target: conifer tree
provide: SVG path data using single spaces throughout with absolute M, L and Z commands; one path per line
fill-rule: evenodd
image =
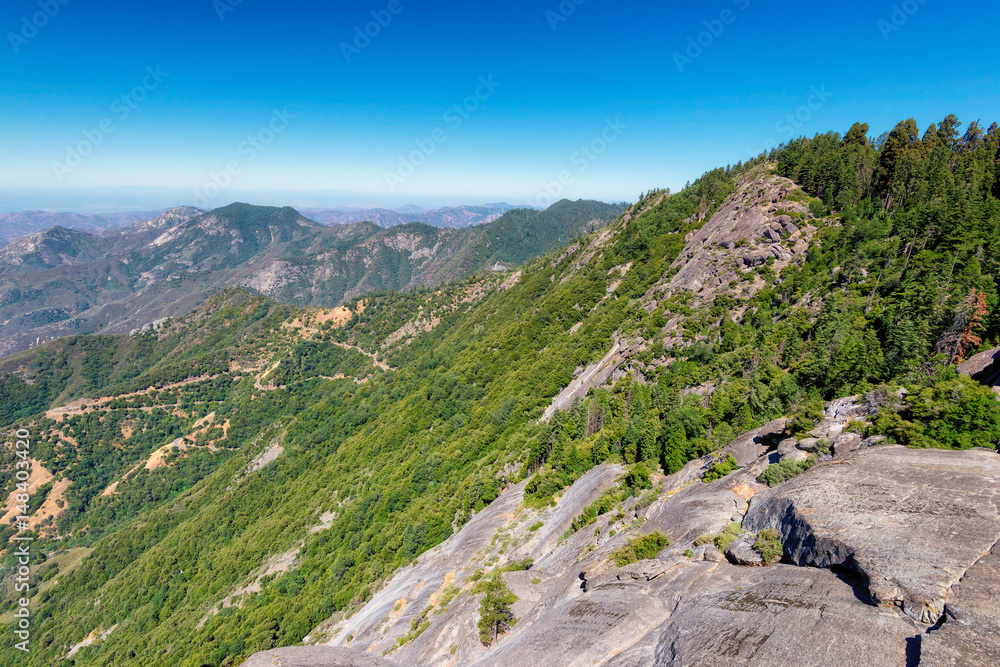
M 500 573 L 495 573 L 484 585 L 485 593 L 480 605 L 479 611 L 480 617 L 478 624 L 481 642 L 487 646 L 493 643 L 513 626 L 517 619 L 513 616 L 512 606 L 518 599 L 505 582 Z

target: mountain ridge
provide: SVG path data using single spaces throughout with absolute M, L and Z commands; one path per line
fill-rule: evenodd
M 469 229 L 443 229 L 416 222 L 383 230 L 368 221 L 331 227 L 312 221 L 290 207 L 260 207 L 238 203 L 208 212 L 186 206 L 168 210 L 153 219 L 93 235 L 73 230 L 40 232 L 0 248 L 0 356 L 64 335 L 125 332 L 163 318 L 180 315 L 224 286 L 242 285 L 288 302 L 331 307 L 369 291 L 406 289 L 420 285 L 431 286 L 482 271 L 497 260 L 518 264 L 586 229 L 595 220 L 607 220 L 619 211 L 615 206 L 583 201 L 554 206 L 549 213 L 531 213 L 540 229 L 526 233 L 522 219 L 508 231 L 492 223 Z
M 371 222 L 383 228 L 387 228 L 412 222 L 423 222 L 437 227 L 452 228 L 462 228 L 490 223 L 497 219 L 507 212 L 518 207 L 505 203 L 497 203 L 478 206 L 467 206 L 449 207 L 427 210 L 416 207 L 406 207 L 396 210 L 377 208 L 355 210 L 329 209 L 304 209 L 303 213 L 324 224 L 335 225 L 366 221 Z

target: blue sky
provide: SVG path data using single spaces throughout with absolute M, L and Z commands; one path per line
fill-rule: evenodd
M 162 207 L 172 203 L 226 204 L 235 199 L 306 206 L 483 203 L 489 201 L 544 204 L 554 196 L 630 201 L 653 186 L 678 189 L 710 168 L 739 161 L 787 138 L 868 122 L 876 134 L 912 116 L 923 127 L 953 112 L 964 122 L 1000 120 L 1000 55 L 995 45 L 996 4 L 909 0 L 905 2 L 796 3 L 759 0 L 718 0 L 702 3 L 588 0 L 437 2 L 430 0 L 347 0 L 332 2 L 189 0 L 161 1 L 7 0 L 0 9 L 0 208 Z

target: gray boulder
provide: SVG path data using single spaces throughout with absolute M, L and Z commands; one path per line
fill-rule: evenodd
M 781 441 L 785 435 L 788 419 L 780 418 L 768 423 L 741 436 L 728 445 L 723 451 L 723 455 L 732 454 L 737 460 L 741 466 L 746 466 L 751 464 Z
M 832 440 L 841 434 L 847 422 L 840 418 L 825 418 L 815 427 L 809 431 L 809 435 L 818 438 L 823 439 L 823 438 Z
M 974 379 L 988 386 L 1000 386 L 1000 347 L 975 355 L 967 361 L 957 367 L 958 372 L 970 376 Z
M 777 453 L 783 457 L 791 453 L 796 449 L 798 442 L 795 438 L 788 438 L 781 441 L 778 446 Z
M 802 462 L 807 461 L 811 454 L 803 450 L 795 449 L 786 455 L 782 457 L 782 460 L 788 459 L 790 460 Z
M 848 433 L 838 436 L 833 442 L 833 450 L 836 456 L 842 456 L 857 450 L 861 448 L 863 440 L 860 434 L 854 433 Z
M 798 442 L 798 448 L 808 452 L 816 451 L 819 442 L 819 438 L 806 438 Z
M 776 488 L 757 494 L 743 523 L 745 530 L 778 529 L 792 562 L 819 567 L 841 566 L 855 569 L 864 576 L 872 599 L 878 604 L 897 606 L 915 620 L 932 625 L 942 616 L 951 589 L 973 565 L 1000 540 L 1000 514 L 997 509 L 1000 456 L 984 450 L 962 452 L 908 449 L 895 446 L 861 450 L 833 464 L 821 466 Z
M 853 585 L 828 571 L 784 565 L 762 568 L 738 568 L 722 565 L 710 581 L 698 580 L 692 584 L 667 622 L 649 632 L 644 638 L 603 664 L 607 667 L 676 667 L 686 666 L 729 667 L 734 666 L 801 667 L 812 665 L 843 665 L 901 667 L 908 666 L 908 645 L 919 631 L 912 621 L 890 610 L 875 608 L 862 601 Z
M 727 548 L 725 553 L 730 562 L 736 565 L 745 566 L 760 566 L 764 565 L 764 561 L 761 555 L 753 549 L 753 545 L 755 538 L 752 534 L 744 533 L 730 544 Z

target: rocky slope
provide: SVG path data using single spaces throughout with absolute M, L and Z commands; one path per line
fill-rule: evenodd
M 810 221 L 814 216 L 803 202 L 809 199 L 792 181 L 773 174 L 770 167 L 764 166 L 738 178 L 733 192 L 701 227 L 687 235 L 684 248 L 663 278 L 650 288 L 643 299 L 642 308 L 651 313 L 678 295 L 686 296 L 688 309 L 711 306 L 716 297 L 724 294 L 747 299 L 766 286 L 756 269 L 767 265 L 778 280 L 786 268 L 803 263 L 818 230 Z M 547 420 L 556 410 L 567 410 L 575 399 L 584 397 L 592 389 L 621 378 L 629 371 L 640 373 L 656 368 L 631 362 L 633 356 L 648 348 L 645 340 L 618 340 L 604 358 L 585 369 L 554 399 L 545 416 Z M 684 314 L 671 315 L 664 330 L 667 348 L 684 346 L 683 326 L 687 318 Z M 627 233 L 630 222 L 662 204 L 665 196 L 632 206 L 623 217 L 624 224 L 620 233 Z M 614 232 L 610 230 L 594 239 L 576 270 L 582 269 L 588 261 L 612 240 Z M 735 308 L 729 314 L 734 320 L 742 316 L 745 308 Z M 633 267 L 624 266 L 612 270 L 624 277 Z M 609 298 L 615 290 L 609 287 Z
M 1000 575 L 999 457 L 996 452 L 916 450 L 867 442 L 846 454 L 827 455 L 819 466 L 771 490 L 756 480 L 767 465 L 815 444 L 808 438 L 786 442 L 783 420 L 737 440 L 728 450 L 741 456 L 744 468 L 708 485 L 699 480 L 713 459 L 696 460 L 674 476 L 656 479 L 654 497 L 633 498 L 576 533 L 565 535 L 575 517 L 622 476 L 619 466 L 600 465 L 572 486 L 553 507 L 536 510 L 524 505 L 524 484 L 513 486 L 453 537 L 395 575 L 365 607 L 349 618 L 335 617 L 312 632 L 304 641 L 338 648 L 287 648 L 255 656 L 245 665 L 395 665 L 412 667 L 533 664 L 543 656 L 545 665 L 818 665 L 831 663 L 895 665 L 994 664 L 1000 655 L 995 614 L 988 602 Z M 531 568 L 502 575 L 519 599 L 512 609 L 518 623 L 493 646 L 483 647 L 476 628 L 480 596 L 471 591 L 475 578 L 531 558 Z M 746 534 L 770 528 L 778 530 L 786 555 L 784 562 L 766 567 L 740 566 L 738 543 L 722 554 L 698 536 L 718 534 L 735 520 Z M 658 530 L 670 537 L 670 545 L 655 558 L 618 568 L 610 554 L 632 537 Z M 870 410 L 862 398 L 831 403 L 816 431 L 836 439 L 849 420 L 863 420 Z
M 987 296 L 971 291 L 1000 276 L 989 254 L 940 300 L 953 255 L 900 252 L 908 241 L 854 209 L 834 212 L 759 165 L 714 171 L 674 196 L 656 190 L 610 225 L 513 271 L 411 292 L 372 294 L 333 311 L 299 310 L 236 289 L 141 336 L 73 337 L 10 357 L 0 365 L 0 420 L 40 434 L 35 478 L 37 502 L 64 491 L 64 511 L 38 535 L 37 547 L 51 560 L 39 574 L 39 646 L 27 664 L 143 665 L 199 664 L 232 667 L 258 651 L 257 664 L 495 665 L 500 664 L 915 664 L 987 662 L 995 652 L 989 599 L 994 586 L 996 455 L 1000 435 L 1000 407 L 991 392 L 934 355 L 937 328 L 962 329 L 963 303 L 977 313 Z M 225 228 L 219 212 L 191 223 L 198 247 L 157 246 L 175 265 L 243 256 L 217 249 L 312 233 L 291 212 L 265 225 Z M 488 648 L 479 639 L 480 582 L 502 576 L 516 595 L 513 626 Z M 809 251 L 746 266 L 782 214 L 808 234 Z M 392 228 L 371 261 L 424 252 L 408 229 Z M 522 241 L 538 230 L 535 214 L 519 213 L 486 227 Z M 481 234 L 466 257 L 485 258 L 498 239 Z M 12 494 L 16 457 L 9 450 L 0 467 Z M 966 339 L 999 340 L 992 319 Z M 902 449 L 892 443 L 960 450 Z M 149 244 L 170 230 L 150 229 Z

